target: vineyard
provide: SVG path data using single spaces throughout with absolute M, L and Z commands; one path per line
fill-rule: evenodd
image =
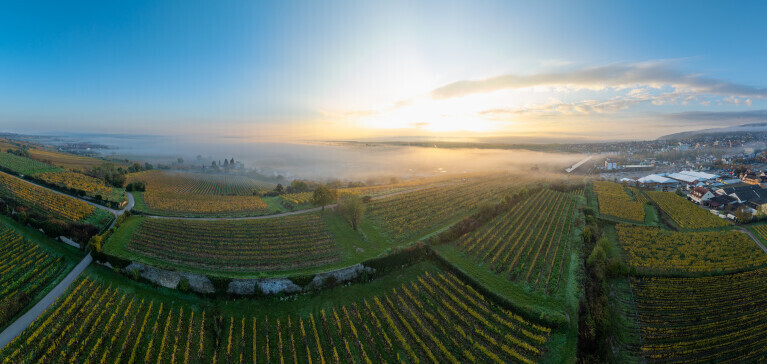
M 619 218 L 639 222 L 643 222 L 645 218 L 645 214 L 644 203 L 632 200 L 621 185 L 617 183 L 605 181 L 594 181 L 593 185 L 598 201 L 600 213 Z
M 616 229 L 628 263 L 637 269 L 670 272 L 699 273 L 717 271 L 738 271 L 747 268 L 761 267 L 767 265 L 767 257 L 745 233 L 733 231 L 691 232 L 677 232 L 656 228 L 619 224 Z
M 712 214 L 708 211 L 695 205 L 695 204 L 676 194 L 671 192 L 650 191 L 646 194 L 680 227 L 686 229 L 698 229 L 724 227 L 731 224 L 727 221 Z
M 27 241 L 20 235 L 0 222 L 0 327 L 2 327 L 28 304 L 34 296 L 65 271 L 68 265 L 64 257 L 52 255 L 37 245 Z
M 122 192 L 106 185 L 104 181 L 80 173 L 65 171 L 49 172 L 39 174 L 34 176 L 47 183 L 68 189 L 72 189 L 85 192 L 89 196 L 94 197 L 99 196 L 103 199 L 111 201 L 120 202 L 122 198 Z
M 260 182 L 245 176 L 233 175 L 213 175 L 186 173 L 171 173 L 163 171 L 154 170 L 130 174 L 127 182 L 142 181 L 146 183 L 146 190 L 143 194 L 143 199 L 150 212 L 163 213 L 215 215 L 237 213 L 247 213 L 253 215 L 263 214 L 268 212 L 266 203 L 256 194 L 260 191 L 272 187 L 271 184 Z
M 643 204 L 649 203 L 650 201 L 641 191 L 641 190 L 635 187 L 629 187 L 629 192 L 630 190 L 634 199 L 634 200 Z
M 102 159 L 84 156 L 63 153 L 33 148 L 29 150 L 31 158 L 53 165 L 77 171 L 85 171 L 102 165 L 107 162 Z M 118 166 L 126 164 L 121 161 L 110 161 Z
M 373 200 L 369 205 L 369 213 L 373 219 L 380 223 L 394 241 L 399 242 L 418 237 L 428 230 L 443 226 L 458 218 L 471 212 L 485 201 L 499 200 L 512 189 L 511 179 L 502 175 L 470 180 L 459 183 L 437 185 L 380 199 Z
M 300 193 L 294 193 L 281 195 L 280 198 L 286 203 L 295 208 L 300 206 L 305 205 L 310 203 L 313 196 L 313 192 L 302 192 Z
M 214 310 L 146 297 L 87 278 L 82 278 L 26 330 L 0 352 L 5 363 L 22 362 L 46 362 L 53 359 L 69 362 L 200 362 L 208 363 L 227 362 L 297 362 L 318 363 L 359 362 L 491 362 L 500 363 L 513 362 L 532 363 L 540 360 L 551 330 L 495 305 L 453 275 L 437 272 L 424 272 L 411 282 L 371 295 L 355 297 L 351 303 L 329 305 L 306 312 L 271 315 L 255 307 L 235 315 L 219 314 Z
M 29 204 L 34 208 L 50 213 L 59 218 L 71 222 L 78 222 L 86 220 L 92 221 L 97 219 L 96 226 L 104 222 L 100 220 L 109 219 L 109 214 L 84 202 L 46 189 L 11 176 L 7 174 L 0 172 L 0 196 L 8 196 L 21 202 Z
M 534 289 L 546 293 L 555 293 L 560 288 L 571 237 L 576 200 L 567 193 L 545 190 L 539 192 L 514 206 L 511 210 L 490 221 L 483 227 L 462 237 L 457 244 L 464 253 L 471 255 L 478 261 L 486 263 L 493 271 L 506 275 L 509 279 L 526 283 Z
M 212 174 L 183 173 L 179 172 L 169 172 L 157 170 L 146 171 L 131 174 L 127 177 L 129 182 L 136 181 L 141 181 L 145 182 L 148 190 L 153 189 L 159 191 L 165 191 L 180 194 L 211 195 L 220 196 L 229 196 L 233 195 L 246 196 L 252 195 L 256 191 L 272 189 L 274 185 L 270 183 L 262 182 L 258 181 L 246 176 L 238 175 Z
M 764 225 L 752 225 L 751 228 L 763 241 L 767 241 L 767 225 L 762 224 Z
M 649 362 L 662 362 L 706 363 L 711 362 L 759 362 L 764 360 L 767 350 L 765 331 L 767 331 L 767 276 L 767 269 L 730 275 L 698 278 L 645 278 L 632 280 L 642 338 L 641 352 Z
M 340 260 L 340 251 L 321 218 L 316 214 L 304 214 L 277 218 L 235 221 L 231 220 L 199 221 L 147 218 L 142 220 L 138 229 L 132 236 L 126 246 L 128 251 L 188 268 L 202 268 L 220 271 L 269 271 L 297 269 L 322 265 Z
M 4 152 L 0 152 L 0 167 L 18 173 L 25 175 L 32 175 L 40 173 L 61 171 L 61 169 L 48 164 L 31 159 Z

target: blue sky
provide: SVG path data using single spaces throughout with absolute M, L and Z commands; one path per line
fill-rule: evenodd
M 269 2 L 134 1 L 128 2 L 21 2 L 0 4 L 0 130 L 23 132 L 83 131 L 129 133 L 238 135 L 261 139 L 320 139 L 410 136 L 504 136 L 597 139 L 649 138 L 676 131 L 765 120 L 767 88 L 766 5 L 760 2 L 551 2 L 341 1 Z M 693 112 L 708 113 L 699 120 L 687 116 Z

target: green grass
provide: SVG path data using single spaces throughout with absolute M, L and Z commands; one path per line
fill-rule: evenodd
M 661 222 L 656 209 L 654 205 L 650 204 L 645 204 L 645 225 L 654 226 L 661 226 L 663 222 Z
M 112 220 L 114 219 L 114 215 L 108 211 L 101 208 L 95 208 L 94 212 L 83 220 L 83 222 L 89 223 L 99 228 L 100 231 L 102 231 L 111 224 Z
M 284 207 L 280 202 L 281 201 L 279 197 L 277 196 L 264 196 L 260 198 L 266 203 L 268 211 L 273 212 L 271 213 L 277 212 L 281 212 L 290 211 Z
M 638 363 L 644 361 L 640 358 L 641 353 L 639 350 L 641 343 L 640 327 L 636 318 L 636 307 L 629 278 L 614 278 L 607 281 L 608 308 L 611 325 L 611 337 L 610 354 L 612 362 L 621 363 Z

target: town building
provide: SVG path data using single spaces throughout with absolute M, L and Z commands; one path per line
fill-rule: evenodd
M 696 187 L 692 189 L 689 195 L 691 199 L 695 202 L 699 204 L 703 202 L 712 199 L 716 195 L 709 190 L 703 187 Z

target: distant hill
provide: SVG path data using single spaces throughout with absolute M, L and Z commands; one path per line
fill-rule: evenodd
M 662 136 L 656 139 L 658 140 L 674 140 L 689 139 L 705 135 L 728 135 L 744 133 L 767 132 L 767 123 L 752 123 L 748 124 L 744 124 L 736 126 L 717 128 L 712 128 L 693 131 L 681 132 Z

